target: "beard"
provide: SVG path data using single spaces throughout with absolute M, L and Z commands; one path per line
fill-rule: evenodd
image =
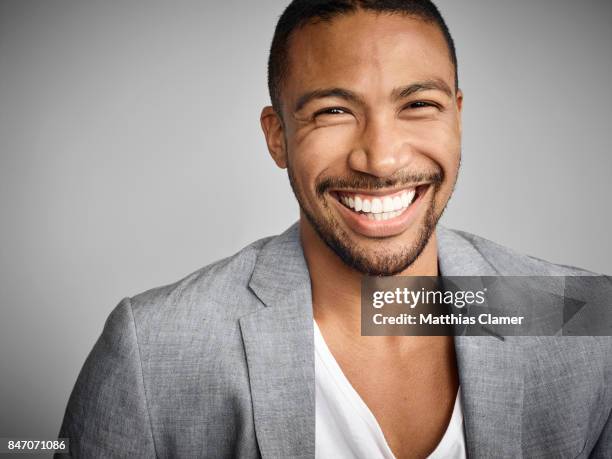
M 427 245 L 444 210 L 437 213 L 435 208 L 436 198 L 444 178 L 442 170 L 427 174 L 409 175 L 404 174 L 395 178 L 380 179 L 365 175 L 356 175 L 347 179 L 329 178 L 323 180 L 316 184 L 316 197 L 329 217 L 320 216 L 308 210 L 303 194 L 298 185 L 291 164 L 288 163 L 288 174 L 291 187 L 303 213 L 320 238 L 345 264 L 363 274 L 371 276 L 392 276 L 402 272 L 416 261 Z M 373 190 L 425 182 L 429 182 L 433 190 L 432 197 L 413 242 L 409 246 L 396 250 L 386 248 L 367 250 L 355 242 L 344 229 L 333 215 L 326 199 L 326 192 L 331 189 L 358 189 Z

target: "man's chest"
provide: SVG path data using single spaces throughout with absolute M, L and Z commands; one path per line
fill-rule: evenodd
M 425 457 L 436 448 L 444 434 L 449 423 L 457 395 L 458 380 L 453 347 L 442 341 L 429 348 L 420 348 L 414 352 L 396 354 L 391 350 L 385 352 L 375 345 L 370 352 L 361 345 L 355 347 L 353 343 L 336 341 L 331 343 L 330 350 L 347 379 L 374 416 L 383 433 L 387 443 L 396 457 Z

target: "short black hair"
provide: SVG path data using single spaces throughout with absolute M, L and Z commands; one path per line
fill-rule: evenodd
M 279 115 L 281 110 L 280 95 L 282 83 L 288 72 L 289 63 L 288 52 L 289 42 L 291 35 L 295 30 L 315 21 L 330 21 L 337 16 L 350 14 L 361 10 L 385 13 L 393 13 L 414 16 L 427 22 L 436 24 L 441 30 L 448 45 L 450 57 L 455 69 L 455 89 L 458 89 L 458 66 L 454 41 L 442 16 L 438 9 L 431 0 L 293 0 L 285 10 L 277 23 L 270 51 L 268 65 L 268 86 L 273 107 Z

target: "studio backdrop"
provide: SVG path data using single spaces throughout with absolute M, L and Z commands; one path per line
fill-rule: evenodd
M 0 436 L 56 437 L 71 387 L 109 312 L 124 297 L 174 281 L 207 264 L 235 252 L 257 238 L 280 233 L 299 217 L 285 172 L 276 168 L 268 154 L 259 125 L 260 109 L 267 104 L 266 59 L 275 23 L 286 1 L 137 1 L 1 0 L 0 5 L 0 299 Z M 612 2 L 600 0 L 473 0 L 437 2 L 457 43 L 460 85 L 465 93 L 463 159 L 459 182 L 443 220 L 444 225 L 473 232 L 534 256 L 612 275 L 610 196 L 612 192 L 612 89 Z

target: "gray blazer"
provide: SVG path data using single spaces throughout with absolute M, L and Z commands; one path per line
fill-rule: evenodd
M 69 437 L 74 457 L 251 458 L 313 458 L 315 449 L 315 390 L 313 328 L 310 279 L 295 224 L 281 235 L 256 241 L 235 255 L 208 266 L 178 282 L 125 299 L 111 312 L 101 335 L 82 368 L 67 407 L 59 437 Z M 542 337 L 520 338 L 455 337 L 468 453 L 471 458 L 572 458 L 583 457 L 612 458 L 612 340 L 608 337 Z M 476 236 L 438 227 L 439 263 L 442 275 L 578 275 L 586 273 L 521 255 Z

